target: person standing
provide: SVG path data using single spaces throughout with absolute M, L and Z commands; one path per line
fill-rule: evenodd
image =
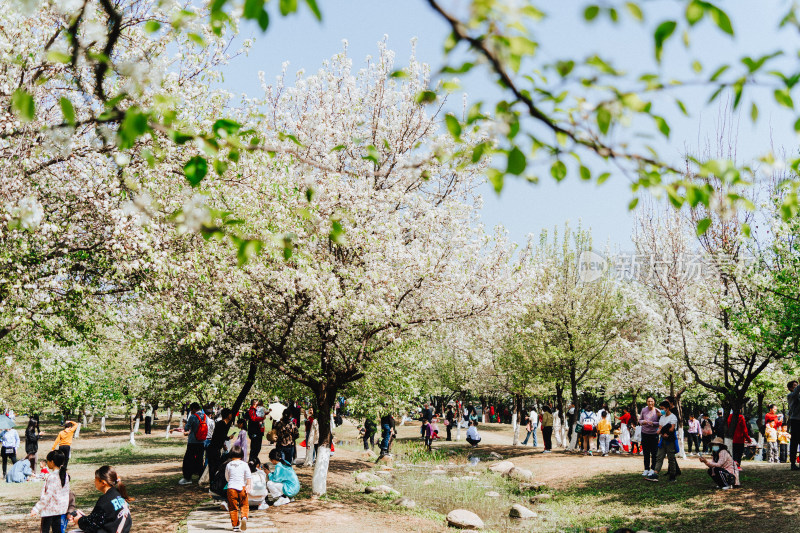
M 549 406 L 544 406 L 543 408 L 541 425 L 544 444 L 544 449 L 543 453 L 551 453 L 552 445 L 553 421 L 553 415 Z
M 12 466 L 16 463 L 17 459 L 16 456 L 20 441 L 19 433 L 14 428 L 9 428 L 0 432 L 0 446 L 3 446 L 0 450 L 0 455 L 2 455 L 2 470 L 3 478 L 5 478 L 7 471 L 7 464 L 10 460 Z
M 535 408 L 536 407 L 531 407 L 529 414 L 532 430 L 531 434 L 532 438 L 532 447 L 538 447 L 537 430 L 539 426 L 539 416 Z
M 249 511 L 248 492 L 252 491 L 252 475 L 248 464 L 243 461 L 244 453 L 240 446 L 234 445 L 230 453 L 231 461 L 226 465 L 225 478 L 227 482 L 226 497 L 232 525 L 234 531 L 246 530 Z M 292 415 L 286 410 L 287 417 Z
M 374 447 L 375 443 L 374 443 L 377 427 L 372 417 L 368 416 L 365 420 L 364 425 L 364 435 L 363 439 L 364 447 L 364 451 Z
M 714 422 L 714 436 L 724 440 L 725 436 L 726 427 L 725 422 L 724 411 L 721 407 L 717 413 L 717 417 Z
M 732 456 L 739 469 L 741 469 L 741 461 L 744 451 L 745 444 L 751 440 L 744 415 L 740 413 L 737 419 L 733 437 Z M 728 427 L 733 423 L 733 413 L 732 411 L 727 420 Z
M 603 457 L 607 457 L 609 450 L 610 436 L 612 427 L 607 411 L 604 410 L 600 412 L 600 419 L 597 425 L 598 438 L 599 448 Z
M 277 440 L 276 447 L 285 461 L 290 464 L 294 464 L 295 442 L 299 435 L 299 431 L 293 422 L 290 410 L 287 409 L 282 413 L 281 420 L 275 424 L 275 428 L 277 435 Z
M 227 408 L 222 408 L 220 418 L 216 424 L 215 429 L 210 442 L 206 450 L 206 456 L 209 472 L 209 480 L 215 479 L 221 463 L 221 455 L 222 449 L 228 436 L 227 434 L 234 417 L 233 413 Z
M 703 445 L 701 454 L 710 452 L 710 443 L 714 435 L 713 425 L 707 413 L 702 414 L 701 429 L 701 437 Z
M 62 533 L 62 518 L 68 511 L 70 495 L 70 483 L 64 463 L 66 459 L 63 453 L 57 450 L 49 452 L 47 456 L 47 466 L 50 471 L 46 478 L 41 491 L 40 499 L 30 511 L 30 517 L 38 514 L 41 518 L 40 529 L 41 533 Z
M 797 381 L 793 380 L 788 383 L 787 387 L 790 392 L 787 395 L 788 414 L 787 412 L 790 433 L 789 454 L 791 470 L 800 470 L 800 466 L 798 466 L 797 461 L 798 445 L 800 445 L 800 388 Z
M 770 420 L 765 429 L 765 435 L 768 451 L 768 461 L 771 463 L 778 463 L 778 432 L 775 428 L 775 420 Z
M 592 455 L 592 452 L 590 448 L 591 443 L 591 439 L 595 432 L 597 422 L 593 410 L 584 401 L 578 424 L 580 429 L 580 433 L 584 455 Z
M 392 437 L 395 431 L 395 421 L 393 417 L 389 412 L 382 417 L 380 421 L 382 432 L 380 455 L 379 458 L 388 455 L 391 443 Z
M 694 416 L 690 414 L 688 424 L 687 445 L 688 451 L 688 455 L 692 456 L 693 454 L 692 450 L 694 444 L 695 453 L 700 453 L 700 422 Z
M 80 424 L 73 421 L 66 421 L 64 424 L 64 429 L 58 433 L 57 437 L 53 445 L 52 450 L 60 450 L 65 456 L 65 461 L 63 467 L 66 471 L 71 454 L 71 446 L 74 435 L 80 426 Z
M 263 407 L 263 402 L 256 400 L 252 400 L 251 405 L 247 413 L 247 430 L 250 441 L 250 449 L 249 460 L 257 458 L 260 453 L 262 447 L 264 432 L 264 421 L 266 417 L 266 413 L 258 407 Z
M 671 405 L 669 401 L 665 400 L 660 403 L 663 413 L 659 418 L 657 434 L 660 438 L 654 470 L 654 472 L 645 478 L 649 481 L 659 482 L 658 474 L 662 467 L 665 456 L 668 461 L 668 467 L 669 481 L 674 482 L 678 473 L 678 467 L 676 457 L 678 451 L 677 438 L 677 427 L 678 421 L 677 417 L 671 410 Z
M 655 406 L 655 401 L 652 397 L 648 397 L 646 403 L 639 417 L 639 421 L 641 429 L 641 446 L 643 451 L 644 463 L 644 469 L 643 476 L 648 476 L 654 474 L 654 469 L 658 447 L 659 422 L 661 415 L 660 411 Z
M 455 414 L 452 406 L 448 406 L 446 414 L 445 414 L 446 438 L 447 442 L 452 440 L 452 434 L 451 434 L 453 426 L 456 423 Z
M 38 453 L 38 443 L 39 439 L 42 434 L 39 429 L 38 421 L 35 418 L 31 417 L 25 431 L 25 444 L 26 454 L 33 454 L 35 457 Z
M 190 414 L 187 418 L 184 428 L 184 433 L 188 438 L 186 451 L 183 459 L 182 470 L 183 478 L 177 482 L 181 485 L 187 485 L 192 483 L 192 478 L 195 474 L 199 476 L 203 474 L 205 441 L 208 434 L 208 418 L 203 411 L 199 403 L 193 402 L 189 407 Z
M 145 433 L 147 435 L 151 434 L 152 427 L 153 413 L 153 408 L 151 404 L 147 403 L 145 407 L 144 419 Z

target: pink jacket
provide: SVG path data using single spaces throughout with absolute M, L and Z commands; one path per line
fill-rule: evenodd
M 54 471 L 48 474 L 46 479 L 42 488 L 40 499 L 32 509 L 42 517 L 62 515 L 66 513 L 68 509 L 70 488 L 69 477 L 62 488 L 59 469 L 55 469 Z
M 716 462 L 709 460 L 706 464 L 710 467 L 719 467 L 731 473 L 735 476 L 735 485 L 737 486 L 740 484 L 739 479 L 739 473 L 731 454 L 726 450 L 719 450 L 719 460 Z

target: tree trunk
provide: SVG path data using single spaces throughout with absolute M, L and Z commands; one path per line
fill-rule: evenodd
M 327 489 L 327 476 L 330 459 L 330 449 L 332 440 L 331 423 L 331 418 L 336 395 L 336 389 L 330 389 L 321 384 L 315 392 L 317 405 L 319 438 L 319 442 L 312 481 L 312 492 L 313 496 L 318 497 L 324 495 Z
M 519 445 L 520 426 L 522 419 L 523 421 L 522 412 L 522 397 L 519 395 L 514 395 L 514 410 L 512 414 L 513 440 L 511 445 L 515 446 Z
M 101 418 L 101 425 L 100 429 L 101 433 L 105 433 L 107 432 L 106 427 L 106 417 L 104 414 Z
M 135 413 L 133 414 L 129 414 L 130 441 L 129 439 L 129 441 L 132 446 L 136 446 L 134 424 Z

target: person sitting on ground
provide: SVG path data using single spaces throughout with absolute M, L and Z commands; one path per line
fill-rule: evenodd
M 31 517 L 39 514 L 41 518 L 40 531 L 44 533 L 62 533 L 62 518 L 69 509 L 70 491 L 69 477 L 64 467 L 65 459 L 63 452 L 57 451 L 50 451 L 47 456 L 47 462 L 50 472 L 42 488 L 40 499 L 30 512 Z
M 614 435 L 612 439 L 609 444 L 609 450 L 611 453 L 620 454 L 621 452 L 621 444 L 619 438 L 621 431 L 618 429 L 614 431 Z
M 708 467 L 708 474 L 716 483 L 718 488 L 724 490 L 740 487 L 739 472 L 737 467 L 722 438 L 716 437 L 711 442 L 711 447 L 712 455 L 711 460 L 703 456 L 698 459 Z
M 226 492 L 227 500 L 227 505 L 230 515 L 233 531 L 240 531 L 240 522 L 241 524 L 241 530 L 246 530 L 249 512 L 248 493 L 252 488 L 252 477 L 249 465 L 243 461 L 244 455 L 242 448 L 235 444 L 230 453 L 231 460 L 226 467 L 225 476 L 228 484 Z
M 252 484 L 248 496 L 249 505 L 251 508 L 255 507 L 262 510 L 268 508 L 265 500 L 267 493 L 267 473 L 261 467 L 261 462 L 257 457 L 248 462 L 252 478 Z
M 24 459 L 16 462 L 12 466 L 8 471 L 5 480 L 8 483 L 19 483 L 31 480 L 34 476 L 35 456 L 34 454 L 28 454 Z
M 87 515 L 80 511 L 76 511 L 75 515 L 70 518 L 70 522 L 73 526 L 77 526 L 83 533 L 104 533 L 108 532 L 125 533 L 130 533 L 132 526 L 132 518 L 128 504 L 133 500 L 128 494 L 122 480 L 111 466 L 105 465 L 95 471 L 94 483 L 97 490 L 103 493 L 100 497 L 91 513 Z
M 291 464 L 284 460 L 280 451 L 276 447 L 270 451 L 269 458 L 274 468 L 268 477 L 267 486 L 268 496 L 273 506 L 279 506 L 291 502 L 300 490 L 300 484 L 296 474 Z
M 477 428 L 478 424 L 477 420 L 474 421 L 470 420 L 468 430 L 467 428 L 466 440 L 473 448 L 477 446 L 481 439 Z
M 41 480 L 45 480 L 48 474 L 49 474 L 49 470 L 47 466 L 47 461 L 42 459 L 39 463 L 39 472 L 35 474 L 34 478 L 38 481 Z

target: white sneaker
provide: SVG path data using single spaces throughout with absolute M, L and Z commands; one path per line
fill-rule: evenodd
M 178 482 L 179 485 L 187 485 L 192 484 L 192 481 L 184 478 L 181 478 Z
M 245 531 L 247 528 L 247 517 L 242 517 L 240 523 L 240 527 L 241 531 Z
M 269 508 L 269 504 L 265 502 L 263 502 L 258 506 L 258 510 L 265 510 Z
M 648 476 L 650 471 L 648 470 L 644 470 L 642 474 L 642 476 Z
M 229 510 L 227 502 L 223 501 L 221 503 L 222 508 L 226 511 L 230 511 Z
M 290 502 L 290 499 L 284 496 L 280 498 L 272 505 L 275 506 L 279 506 L 284 505 Z

